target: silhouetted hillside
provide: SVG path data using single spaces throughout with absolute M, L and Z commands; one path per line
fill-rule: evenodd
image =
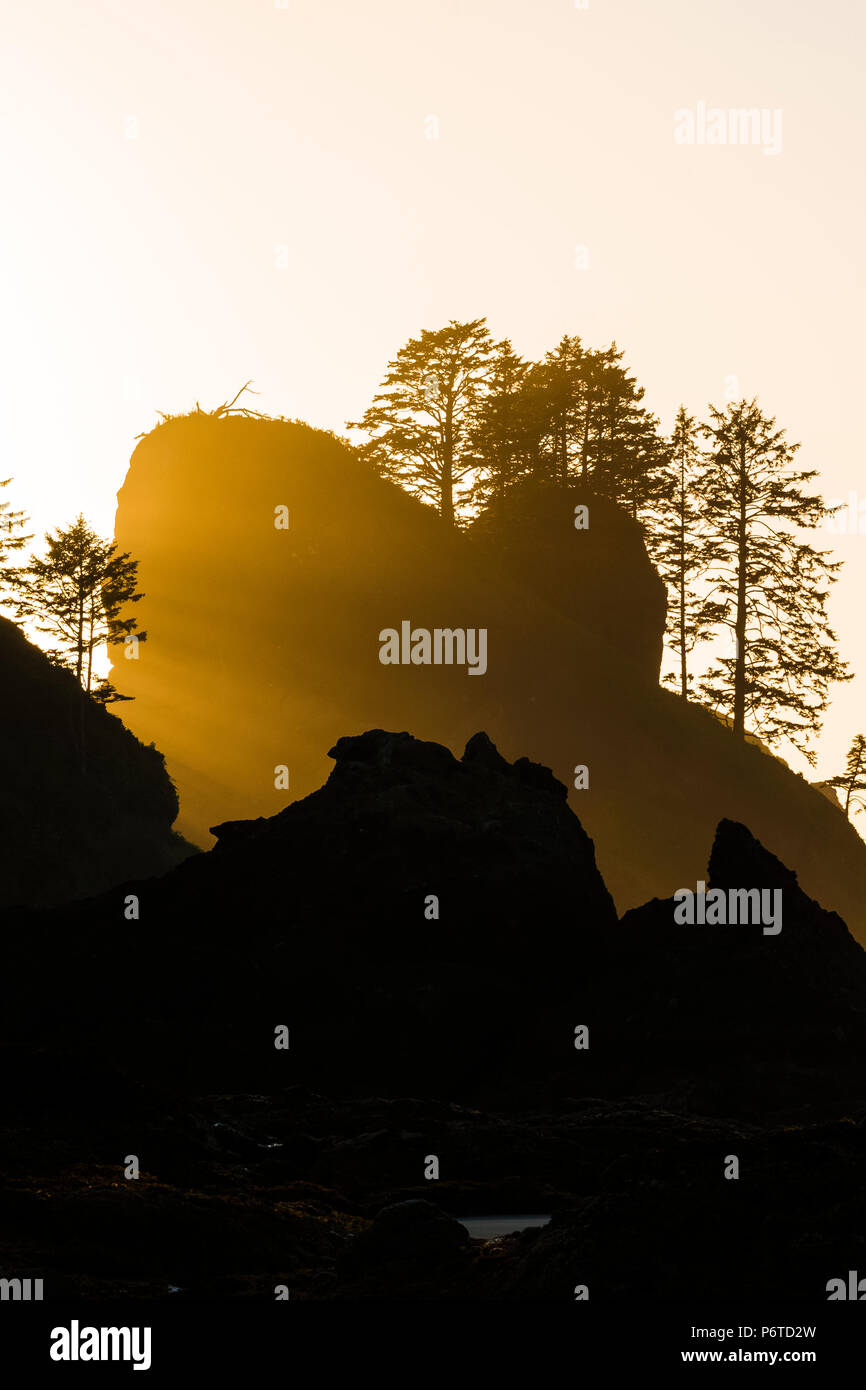
M 660 582 L 647 559 L 639 527 L 610 504 L 582 493 L 523 489 L 466 534 L 453 534 L 432 511 L 376 476 L 338 439 L 302 424 L 196 414 L 164 423 L 139 443 L 119 497 L 116 540 L 139 559 L 144 598 L 138 616 L 151 637 L 140 660 L 114 668 L 114 683 L 137 698 L 126 717 L 139 736 L 162 748 L 181 795 L 181 826 L 202 843 L 214 821 L 268 815 L 321 784 L 333 728 L 408 727 L 420 737 L 459 746 L 483 726 L 509 759 L 529 748 L 571 789 L 578 764 L 589 768 L 589 790 L 569 790 L 571 803 L 598 846 L 599 865 L 620 911 L 697 880 L 719 820 L 741 821 L 798 870 L 804 888 L 839 913 L 866 940 L 866 847 L 839 809 L 782 762 L 734 739 L 711 714 L 657 687 L 664 609 Z M 484 629 L 487 633 L 487 673 L 472 676 L 465 665 L 381 665 L 379 633 L 408 621 L 413 629 Z M 589 507 L 589 529 L 574 529 L 574 508 Z M 274 528 L 275 508 L 289 508 L 290 529 Z M 289 790 L 277 769 L 288 768 Z
M 84 701 L 73 675 L 55 667 L 10 621 L 0 618 L 0 765 L 2 769 L 2 835 L 0 839 L 0 905 L 58 903 L 96 893 L 133 875 L 155 875 L 171 868 L 194 849 L 170 829 L 177 814 L 177 795 L 157 749 L 143 746 L 116 717 L 94 702 Z

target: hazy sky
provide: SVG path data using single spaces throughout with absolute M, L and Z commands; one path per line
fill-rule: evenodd
M 261 0 L 6 0 L 0 49 L 0 123 L 3 174 L 0 476 L 15 475 L 13 502 L 27 507 L 40 531 L 68 520 L 80 509 L 107 534 L 134 439 L 163 412 L 215 406 L 253 377 L 260 409 L 339 430 L 369 402 L 388 358 L 420 328 L 483 315 L 526 356 L 539 355 L 567 331 L 596 346 L 615 339 L 667 428 L 681 399 L 697 414 L 727 391 L 754 395 L 802 447 L 800 462 L 821 469 L 826 497 L 866 496 L 859 432 L 863 298 L 863 11 L 850 0 L 590 0 L 586 8 L 566 0 Z M 834 771 L 853 733 L 865 728 L 866 632 L 862 619 L 866 558 L 865 535 L 827 537 L 847 563 L 831 608 L 844 653 L 864 675 L 838 690 L 823 741 L 822 773 Z M 766 111 L 768 142 L 677 144 L 674 113 L 700 105 Z

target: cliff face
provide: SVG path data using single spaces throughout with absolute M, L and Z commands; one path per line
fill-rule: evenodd
M 116 537 L 139 561 L 144 598 L 137 614 L 150 635 L 138 662 L 124 662 L 113 673 L 114 684 L 137 699 L 124 712 L 133 730 L 162 749 L 181 796 L 181 829 L 204 845 L 213 822 L 268 815 L 318 787 L 328 769 L 324 754 L 334 729 L 409 728 L 422 738 L 459 746 L 484 727 L 508 759 L 531 749 L 569 789 L 570 802 L 595 842 L 600 869 L 620 911 L 697 881 L 719 820 L 741 821 L 797 871 L 803 886 L 866 939 L 866 847 L 838 808 L 778 760 L 747 744 L 737 744 L 713 716 L 657 687 L 665 598 L 636 526 L 615 507 L 581 493 L 518 492 L 465 534 L 449 534 L 432 511 L 374 476 L 335 438 L 300 424 L 193 415 L 158 426 L 136 449 L 118 501 Z M 486 633 L 486 672 L 472 676 L 466 665 L 380 663 L 380 632 L 482 628 Z M 588 529 L 575 529 L 575 505 L 589 509 Z M 574 788 L 578 765 L 588 768 L 589 788 Z M 288 508 L 288 530 L 273 525 L 278 507 Z
M 178 810 L 177 796 L 159 751 L 142 745 L 116 717 L 92 702 L 84 703 L 73 676 L 54 667 L 12 622 L 0 618 L 0 766 L 3 772 L 0 793 L 0 906 L 53 904 L 94 894 L 130 877 L 164 873 L 192 851 L 171 829 Z
M 661 666 L 666 610 L 665 586 L 648 558 L 637 524 L 612 502 L 575 486 L 565 497 L 557 486 L 529 484 L 513 488 L 504 498 L 494 501 L 469 530 L 474 549 L 486 570 L 507 586 L 517 580 L 533 600 L 565 624 L 588 659 L 599 666 L 599 675 L 609 661 L 627 669 L 634 686 L 657 685 Z

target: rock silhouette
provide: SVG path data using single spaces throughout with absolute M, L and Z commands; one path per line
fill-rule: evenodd
M 433 1202 L 417 1199 L 395 1203 L 383 1208 L 369 1225 L 348 1248 L 343 1264 L 344 1272 L 355 1277 L 385 1268 L 392 1282 L 413 1274 L 428 1282 L 431 1275 L 447 1276 L 447 1268 L 468 1254 L 469 1236 L 466 1229 Z
M 646 555 L 640 528 L 613 505 L 578 490 L 521 487 L 462 534 L 444 527 L 433 511 L 377 477 L 339 439 L 299 423 L 197 414 L 164 422 L 138 444 L 118 500 L 116 541 L 138 558 L 144 598 L 137 615 L 151 636 L 138 662 L 120 662 L 112 679 L 136 701 L 125 710 L 131 729 L 163 750 L 182 799 L 181 830 L 203 846 L 216 822 L 268 816 L 321 785 L 334 729 L 393 728 L 459 748 L 482 727 L 510 760 L 530 749 L 569 789 L 570 802 L 598 847 L 600 869 L 620 912 L 698 879 L 719 820 L 739 821 L 796 868 L 807 892 L 841 915 L 859 939 L 866 939 L 866 847 L 839 808 L 780 761 L 750 743 L 738 743 L 712 714 L 657 687 L 665 609 L 663 587 Z M 488 647 L 487 674 L 471 677 L 463 665 L 381 665 L 379 633 L 407 621 L 416 629 L 485 629 Z M 575 506 L 588 506 L 589 528 L 575 529 Z M 575 789 L 577 766 L 588 768 L 589 788 Z M 287 511 L 288 530 L 275 527 L 277 508 Z
M 11 993 L 0 1032 L 0 1121 L 7 1160 L 0 1200 L 22 1269 L 46 1278 L 55 1294 L 196 1297 L 272 1297 L 275 1282 L 290 1285 L 293 1298 L 572 1299 L 576 1283 L 590 1283 L 594 1298 L 772 1295 L 820 1299 L 827 1279 L 862 1260 L 862 1161 L 866 1107 L 866 956 L 840 919 L 806 896 L 790 870 L 737 822 L 719 824 L 706 877 L 711 884 L 782 889 L 786 914 L 778 937 L 744 924 L 716 928 L 675 924 L 672 903 L 655 900 L 617 920 L 588 838 L 551 771 L 524 758 L 509 764 L 484 732 L 473 735 L 462 755 L 405 733 L 372 729 L 333 744 L 334 769 L 322 788 L 273 817 L 216 826 L 217 846 L 158 878 L 126 884 L 82 905 L 4 915 Z M 554 1213 L 552 1225 L 486 1245 L 467 1241 L 454 1216 L 534 1210 Z M 141 1185 L 120 1181 L 118 1154 L 141 1152 Z M 749 1184 L 724 1183 L 721 1166 L 731 1152 L 749 1167 Z M 128 891 L 141 901 L 140 925 L 119 929 Z M 425 1182 L 426 1155 L 440 1156 L 442 1180 Z M 425 916 L 425 898 L 438 889 L 440 917 Z M 589 1048 L 574 1047 L 575 1024 L 589 1027 Z M 289 1028 L 289 1048 L 273 1046 L 278 1024 Z
M 117 717 L 92 701 L 84 701 L 73 675 L 54 666 L 10 621 L 0 618 L 0 763 L 3 769 L 0 816 L 0 906 L 56 904 L 97 893 L 130 877 L 163 873 L 195 849 L 171 830 L 178 811 L 177 797 L 160 752 L 139 742 Z

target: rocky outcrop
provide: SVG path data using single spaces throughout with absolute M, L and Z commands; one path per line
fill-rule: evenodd
M 31 996 L 22 982 L 15 1013 L 23 1042 L 38 1015 L 56 1037 L 67 1027 L 97 1053 L 111 1029 L 124 1026 L 133 1074 L 205 1086 L 272 1086 L 291 1076 L 320 1088 L 410 1090 L 439 1094 L 529 1086 L 569 1056 L 574 1025 L 573 991 L 585 950 L 583 938 L 615 929 L 615 910 L 596 866 L 593 847 L 550 771 L 523 759 L 510 766 L 483 734 L 472 739 L 460 761 L 442 746 L 375 729 L 340 741 L 331 751 L 337 765 L 323 788 L 272 818 L 217 826 L 218 846 L 161 879 L 129 884 L 96 902 L 35 923 L 15 936 L 9 968 L 35 985 Z M 141 951 L 136 930 L 116 932 L 130 891 L 135 894 L 149 949 Z M 282 1023 L 291 1029 L 289 1057 L 274 1049 L 274 1028 Z M 38 986 L 32 968 L 35 951 L 44 956 Z M 69 975 L 82 980 L 74 998 L 66 990 Z M 122 994 L 108 984 L 119 976 L 126 982 Z M 188 1048 L 191 1029 L 201 1046 Z
M 523 587 L 537 601 L 540 611 L 555 613 L 587 660 L 596 660 L 604 648 L 615 649 L 614 665 L 627 671 L 637 699 L 640 687 L 658 685 L 666 614 L 666 588 L 647 555 L 639 526 L 613 502 L 577 485 L 565 491 L 556 486 L 528 480 L 493 502 L 470 527 L 471 541 L 486 567 L 507 585 L 518 575 Z
M 772 926 L 754 921 L 754 902 L 748 905 L 749 921 L 719 924 L 677 923 L 675 900 L 653 901 L 624 915 L 620 925 L 620 951 L 628 967 L 618 978 L 614 995 L 598 1005 L 605 1017 L 618 1017 L 618 1040 L 610 1046 L 627 1057 L 633 1050 L 655 1057 L 660 1074 L 678 1078 L 677 1088 L 703 1109 L 761 1117 L 790 1105 L 803 1115 L 826 1103 L 830 1108 L 861 1092 L 856 1074 L 866 1058 L 866 954 L 837 915 L 822 908 L 801 890 L 797 877 L 740 824 L 723 820 L 717 829 L 705 878 L 708 903 L 713 890 L 722 890 L 727 910 L 733 889 L 742 916 L 741 891 L 763 894 L 761 907 L 778 915 Z M 695 893 L 700 884 L 683 884 Z
M 406 1278 L 434 1282 L 449 1278 L 451 1268 L 468 1257 L 470 1240 L 467 1230 L 430 1200 L 414 1199 L 386 1206 L 376 1216 L 368 1228 L 362 1232 L 347 1246 L 340 1270 L 342 1278 L 367 1281 L 372 1275 L 393 1285 Z
M 137 613 L 150 636 L 143 659 L 114 669 L 115 684 L 137 698 L 124 714 L 139 737 L 163 749 L 182 800 L 181 828 L 202 845 L 215 822 L 268 816 L 321 786 L 334 729 L 402 728 L 457 749 L 483 727 L 510 761 L 530 749 L 569 789 L 570 803 L 598 847 L 599 865 L 620 912 L 698 878 L 717 823 L 724 817 L 741 822 L 797 869 L 806 891 L 840 915 L 866 941 L 866 847 L 840 809 L 775 757 L 734 737 L 712 714 L 658 688 L 665 594 L 647 556 L 640 527 L 610 503 L 582 492 L 523 487 L 462 534 L 444 527 L 435 512 L 376 476 L 343 442 L 300 423 L 195 415 L 165 422 L 139 443 L 118 498 L 116 540 L 137 558 L 144 597 Z M 487 672 L 471 677 L 465 665 L 380 664 L 380 633 L 407 621 L 413 630 L 482 629 L 487 633 Z M 575 529 L 575 506 L 588 505 L 589 528 Z
M 98 1056 L 112 1030 L 125 1027 L 130 1074 L 198 1088 L 270 1089 L 290 1079 L 317 1089 L 358 1095 L 414 1093 L 473 1104 L 516 1107 L 573 1094 L 663 1093 L 704 1113 L 816 1113 L 866 1089 L 866 957 L 841 920 L 802 893 L 796 878 L 739 823 L 721 822 L 712 852 L 709 885 L 780 895 L 779 929 L 768 935 L 761 923 L 710 925 L 677 923 L 674 900 L 654 901 L 617 919 L 586 834 L 550 771 L 523 758 L 510 765 L 483 733 L 473 736 L 459 760 L 447 748 L 400 733 L 373 730 L 335 743 L 335 767 L 322 789 L 270 818 L 217 825 L 218 846 L 160 879 L 124 885 L 114 893 L 12 932 L 8 969 L 22 982 L 7 1023 L 9 1041 L 25 1045 L 39 1019 L 47 1037 L 74 1036 Z M 149 948 L 142 953 L 136 933 L 116 930 L 133 891 Z M 277 1027 L 289 1029 L 290 1046 L 283 1052 L 272 1041 Z
M 0 793 L 0 906 L 56 904 L 97 893 L 132 876 L 149 876 L 165 872 L 195 850 L 171 829 L 178 812 L 177 794 L 156 747 L 143 745 L 112 713 L 85 697 L 71 674 L 54 666 L 10 621 L 0 618 L 0 764 L 3 772 Z
M 494 947 L 488 966 L 494 976 L 513 935 L 525 934 L 523 950 L 528 950 L 530 934 L 539 947 L 546 938 L 561 943 L 574 927 L 613 925 L 617 914 L 596 866 L 593 844 L 568 806 L 566 789 L 548 769 L 523 758 L 509 765 L 484 732 L 471 737 L 460 761 L 446 747 L 401 733 L 375 730 L 339 739 L 328 755 L 337 763 L 323 789 L 271 818 L 213 826 L 220 865 L 229 852 L 255 863 L 258 876 L 291 873 L 293 918 L 303 914 L 312 926 L 351 913 L 359 933 L 378 935 L 389 921 L 419 953 L 436 958 L 442 949 L 468 963 Z

